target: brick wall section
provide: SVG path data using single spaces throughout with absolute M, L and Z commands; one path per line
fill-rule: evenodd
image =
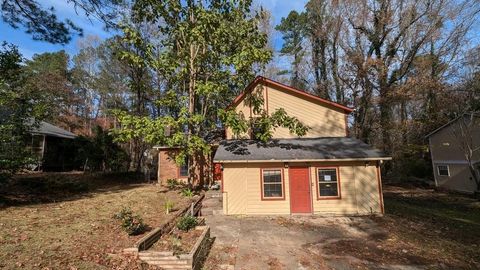
M 171 179 L 173 178 L 175 179 L 187 181 L 187 178 L 184 178 L 180 179 L 178 173 L 179 167 L 175 162 L 174 158 L 175 154 L 178 151 L 174 150 L 160 150 L 159 152 L 158 165 L 158 182 L 161 184 L 166 184 L 167 179 Z
M 158 168 L 158 182 L 163 185 L 165 185 L 167 180 L 173 178 L 185 182 L 189 181 L 187 177 L 179 178 L 179 166 L 175 162 L 174 158 L 178 150 L 174 149 L 159 149 Z M 202 185 L 209 182 L 213 175 L 213 165 L 211 157 L 202 157 L 198 158 L 199 162 L 197 168 L 195 168 L 195 174 L 194 179 Z

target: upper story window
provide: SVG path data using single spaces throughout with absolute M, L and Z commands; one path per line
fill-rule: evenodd
M 283 174 L 282 169 L 278 168 L 279 169 L 262 169 L 261 174 L 262 172 L 262 199 L 284 199 Z
M 327 198 L 339 198 L 340 196 L 338 170 L 337 168 L 317 168 L 318 192 L 318 199 Z
M 449 166 L 447 165 L 438 165 L 437 167 L 439 177 L 440 176 L 449 176 Z

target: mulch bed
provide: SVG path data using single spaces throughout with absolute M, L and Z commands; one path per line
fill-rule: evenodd
M 176 254 L 184 254 L 189 253 L 201 235 L 203 230 L 192 229 L 188 231 L 184 231 L 177 229 L 179 228 L 174 228 L 170 233 L 163 236 L 154 244 L 152 246 L 149 250 L 158 251 L 172 251 Z

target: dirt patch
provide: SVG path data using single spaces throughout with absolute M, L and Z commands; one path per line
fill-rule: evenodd
M 227 268 L 221 266 L 234 266 L 236 259 L 236 254 L 239 248 L 231 246 L 219 246 L 214 243 L 204 264 L 203 269 L 208 270 L 213 270 Z
M 358 259 L 381 264 L 385 263 L 392 264 L 419 265 L 427 265 L 435 263 L 435 259 L 429 259 L 415 255 L 417 253 L 415 248 L 399 243 L 394 243 L 392 244 L 388 242 L 381 243 L 369 241 L 356 240 L 340 240 L 324 246 L 324 249 L 328 255 L 333 255 L 352 256 Z
M 361 267 L 366 266 L 368 267 L 402 265 L 424 266 L 437 269 L 463 269 L 480 268 L 480 258 L 478 249 L 480 240 L 480 209 L 476 201 L 468 197 L 456 194 L 437 192 L 431 189 L 392 187 L 386 186 L 384 196 L 386 213 L 384 217 L 369 217 L 378 230 L 366 229 L 362 223 L 352 222 L 351 227 L 368 233 L 365 238 L 351 233 L 336 239 L 330 239 L 327 244 L 321 247 L 325 255 L 331 258 L 339 257 L 358 259 L 352 264 Z
M 177 229 L 179 228 L 174 228 L 170 233 L 161 237 L 149 250 L 158 251 L 172 251 L 176 254 L 185 254 L 189 253 L 201 235 L 203 230 L 192 229 L 188 231 L 184 231 Z
M 267 265 L 268 265 L 270 270 L 280 270 L 285 268 L 284 264 L 282 264 L 278 258 L 270 256 L 267 261 Z
M 59 202 L 7 207 L 0 211 L 0 269 L 18 269 L 20 264 L 23 269 L 37 269 L 41 268 L 66 269 L 72 268 L 85 269 L 110 269 L 114 268 L 133 269 L 140 269 L 140 264 L 133 258 L 120 256 L 122 249 L 133 246 L 136 241 L 145 235 L 128 236 L 112 216 L 126 206 L 131 208 L 135 214 L 139 214 L 150 228 L 159 226 L 168 220 L 170 216 L 174 214 L 166 215 L 164 209 L 165 200 L 173 201 L 176 209 L 188 206 L 191 200 L 184 197 L 177 191 L 171 191 L 152 184 L 124 183 L 113 182 L 117 183 L 112 186 L 105 185 L 77 198 L 72 198 Z M 101 183 L 108 183 L 109 179 L 104 179 Z M 94 181 L 90 179 L 85 181 Z

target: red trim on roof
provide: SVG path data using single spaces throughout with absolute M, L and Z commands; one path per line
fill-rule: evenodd
M 292 87 L 270 79 L 266 78 L 262 76 L 257 76 L 245 89 L 241 94 L 237 96 L 234 100 L 227 108 L 228 109 L 238 105 L 240 101 L 244 98 L 246 94 L 252 91 L 258 84 L 262 82 L 268 85 L 275 86 L 284 90 L 292 92 L 307 98 L 309 98 L 334 107 L 344 110 L 344 112 L 348 114 L 352 112 L 355 109 L 340 104 L 335 102 L 324 99 L 312 94 L 306 92 L 302 90 Z

